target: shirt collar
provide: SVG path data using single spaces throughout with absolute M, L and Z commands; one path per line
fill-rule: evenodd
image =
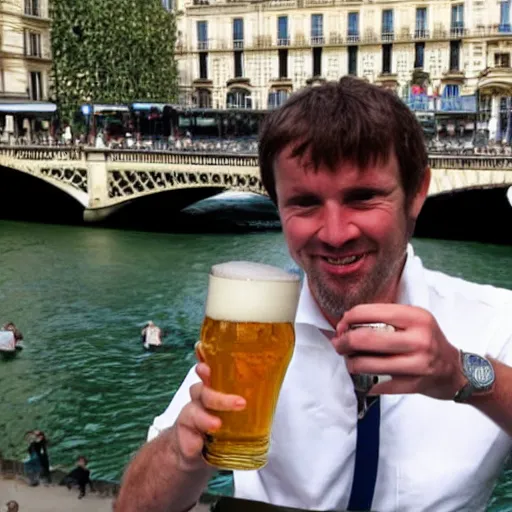
M 397 303 L 400 304 L 417 306 L 428 310 L 429 303 L 428 288 L 424 275 L 424 269 L 421 261 L 419 257 L 415 256 L 412 245 L 408 243 L 406 262 L 402 274 L 399 286 L 398 298 Z M 335 330 L 322 313 L 318 305 L 312 295 L 306 275 L 301 291 L 295 322 L 297 324 L 311 325 L 323 331 L 335 332 Z

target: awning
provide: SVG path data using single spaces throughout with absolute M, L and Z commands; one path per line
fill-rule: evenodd
M 149 111 L 153 108 L 157 108 L 161 113 L 167 104 L 163 103 L 154 103 L 138 102 L 131 105 L 133 110 L 138 111 Z
M 125 112 L 129 112 L 129 108 L 125 105 L 109 104 L 86 104 L 81 106 L 81 112 L 85 115 L 90 115 L 92 111 L 94 114 L 103 113 Z
M 31 114 L 44 113 L 54 113 L 57 109 L 57 105 L 53 103 L 47 102 L 0 102 L 0 112 L 12 114 L 19 113 Z

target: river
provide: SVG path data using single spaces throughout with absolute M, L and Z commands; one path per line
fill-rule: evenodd
M 15 321 L 24 333 L 26 349 L 13 361 L 0 361 L 0 451 L 6 458 L 25 458 L 24 432 L 35 428 L 44 429 L 51 441 L 50 452 L 52 464 L 69 466 L 78 454 L 87 455 L 94 478 L 118 480 L 131 455 L 142 443 L 153 417 L 163 411 L 194 360 L 193 349 L 202 319 L 208 271 L 212 264 L 232 259 L 257 260 L 293 269 L 280 230 L 261 229 L 261 223 L 243 232 L 237 230 L 209 233 L 161 233 L 4 221 L 0 221 L 0 322 Z M 426 265 L 455 275 L 512 289 L 512 247 L 416 238 L 412 243 Z M 169 331 L 167 341 L 174 349 L 164 353 L 142 353 L 139 341 L 139 331 L 149 318 Z M 191 210 L 209 222 L 225 207 L 255 210 L 269 207 L 257 198 L 243 204 L 232 199 L 210 200 Z M 512 473 L 506 470 L 495 491 L 490 511 L 512 510 Z M 230 486 L 226 478 L 216 479 L 211 488 L 224 491 Z

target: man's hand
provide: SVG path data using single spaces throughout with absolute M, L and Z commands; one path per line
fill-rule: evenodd
M 365 374 L 392 375 L 392 380 L 378 384 L 371 389 L 371 395 L 420 393 L 433 398 L 451 400 L 459 389 L 467 382 L 461 371 L 460 352 L 448 342 L 434 317 L 427 311 L 417 307 L 393 304 L 364 304 L 347 311 L 337 326 L 337 332 L 332 342 L 337 352 L 345 357 L 348 371 L 352 374 Z M 350 330 L 351 324 L 376 323 L 383 322 L 396 328 L 395 332 L 363 328 Z
M 177 459 L 180 469 L 187 472 L 196 470 L 206 465 L 201 456 L 204 444 L 204 439 L 207 433 L 213 433 L 221 427 L 221 419 L 214 415 L 214 411 L 239 411 L 245 409 L 246 401 L 240 396 L 221 393 L 210 388 L 210 369 L 205 363 L 201 362 L 196 366 L 196 371 L 202 382 L 196 384 L 190 387 L 191 402 L 184 407 L 176 421 L 172 431 L 175 437 L 173 445 L 177 452 Z

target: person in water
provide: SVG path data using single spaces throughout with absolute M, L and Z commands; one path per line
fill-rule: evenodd
M 23 340 L 23 335 L 13 322 L 7 322 L 7 323 L 3 325 L 2 330 L 6 331 L 10 331 L 13 333 L 15 346 L 16 345 L 21 341 Z
M 145 348 L 149 348 L 151 346 L 161 346 L 162 344 L 161 337 L 162 339 L 162 330 L 157 326 L 150 319 L 141 332 L 141 337 L 143 344 Z

